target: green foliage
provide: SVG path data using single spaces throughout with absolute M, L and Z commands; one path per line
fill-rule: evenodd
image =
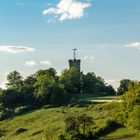
M 122 97 L 122 102 L 117 106 L 119 107 L 116 107 L 114 115 L 117 121 L 133 129 L 140 131 L 140 125 L 139 127 L 140 121 L 140 114 L 139 116 L 140 112 L 139 113 L 140 105 L 140 83 L 138 82 L 134 82 L 136 83 L 131 84 L 131 87 L 130 85 L 127 92 L 125 92 L 125 93 Z
M 36 81 L 34 85 L 35 87 L 34 95 L 36 102 L 36 103 L 40 105 L 40 104 L 49 103 L 50 103 L 49 98 L 51 96 L 50 93 L 51 95 L 50 91 L 52 86 L 55 82 L 54 76 L 56 75 L 52 74 L 52 71 L 51 74 L 49 70 L 40 70 L 36 72 Z
M 134 82 L 128 79 L 124 79 L 120 81 L 120 85 L 118 89 L 117 90 L 117 95 L 122 95 L 126 92 L 128 91 L 130 85 L 134 84 Z
M 4 107 L 9 108 L 16 108 L 14 107 L 22 105 L 22 100 L 23 100 L 22 96 L 23 98 L 22 94 L 18 94 L 20 93 L 16 90 L 14 89 L 6 89 L 8 90 L 4 90 L 4 94 L 3 103 Z
M 18 89 L 22 86 L 23 82 L 22 80 L 23 78 L 20 74 L 20 73 L 16 71 L 12 71 L 14 72 L 10 72 L 7 76 L 7 81 L 9 82 L 5 85 L 7 85 L 7 88 L 14 89 Z
M 76 116 L 70 116 L 65 119 L 66 126 L 65 131 L 69 134 L 73 135 L 77 135 L 79 134 L 86 135 L 89 131 L 90 133 L 90 128 L 93 123 L 93 118 L 88 116 L 85 114 L 75 117 Z
M 88 140 L 97 139 L 95 138 L 88 138 L 93 134 L 94 136 L 94 132 L 96 132 L 102 128 L 106 126 L 107 122 L 112 116 L 112 110 L 114 110 L 114 103 L 104 103 L 100 104 L 94 104 L 89 107 L 85 108 L 69 107 L 62 107 L 43 109 L 37 109 L 30 112 L 27 112 L 24 114 L 12 117 L 11 118 L 6 120 L 0 121 L 0 130 L 5 131 L 0 139 L 5 140 L 11 140 L 22 139 L 27 140 L 32 139 L 37 140 L 44 139 L 51 140 L 53 137 L 53 140 L 57 140 L 60 134 L 64 134 L 65 139 L 70 140 L 70 136 L 65 134 L 65 124 L 64 120 L 69 116 L 80 116 L 83 114 L 85 114 L 92 117 L 94 122 L 91 126 L 90 129 L 92 133 L 87 133 L 85 137 L 86 137 L 85 140 L 90 139 Z M 130 130 L 126 128 L 123 132 L 121 128 L 121 133 L 120 135 L 117 133 L 113 135 L 112 139 L 126 138 L 125 136 L 134 134 L 133 135 L 132 139 L 135 139 L 135 131 L 130 132 Z M 27 131 L 18 135 L 13 135 L 18 128 L 25 128 L 29 131 Z M 115 133 L 113 132 L 109 132 L 109 134 Z M 84 131 L 80 130 L 81 134 Z M 99 109 L 102 108 L 102 110 Z M 110 138 L 109 136 L 108 139 Z
M 66 105 L 69 103 L 74 103 L 78 101 L 74 99 L 74 96 L 72 99 L 73 94 L 79 96 L 78 93 L 81 94 L 82 87 L 84 92 L 93 94 L 94 93 L 98 93 L 98 95 L 114 94 L 114 90 L 111 86 L 107 86 L 102 78 L 97 76 L 93 73 L 87 73 L 85 76 L 74 68 L 64 70 L 60 77 L 59 78 L 56 74 L 56 70 L 52 68 L 48 68 L 50 69 L 43 70 L 39 70 L 34 74 L 29 76 L 24 79 L 23 78 L 20 73 L 16 71 L 10 72 L 7 76 L 8 83 L 7 84 L 7 89 L 3 90 L 0 89 L 0 103 L 2 103 L 3 107 L 6 108 L 10 109 L 21 108 L 24 106 L 38 106 L 40 107 L 46 105 L 52 105 L 59 106 Z M 86 102 L 86 104 L 81 101 L 79 105 L 77 106 L 81 107 L 84 106 L 84 107 L 88 106 Z M 90 104 L 90 102 L 86 101 L 87 102 Z
M 70 97 L 69 98 L 69 94 L 67 94 L 63 86 L 59 84 L 56 84 L 52 86 L 52 89 L 51 94 L 52 92 L 51 97 L 51 103 L 57 105 L 62 105 L 66 104 Z
M 89 73 L 91 72 L 88 73 L 84 75 L 83 73 L 82 78 L 82 89 L 83 93 L 97 94 L 100 95 L 115 95 L 116 93 L 112 86 L 107 86 L 105 83 L 104 79 L 100 78 L 102 77 L 96 76 L 93 72 Z
M 66 140 L 65 136 L 61 134 L 58 136 L 58 140 Z
M 86 93 L 97 93 L 99 89 L 100 88 L 104 86 L 104 80 L 102 78 L 98 77 L 96 77 L 96 76 L 93 72 L 89 73 L 91 72 L 87 73 L 87 74 L 82 76 L 83 86 L 83 92 Z
M 139 132 L 140 134 L 140 105 L 135 105 L 137 106 L 134 106 L 133 110 L 130 114 L 127 122 L 128 127 L 132 128 Z
M 68 70 L 66 69 L 64 70 L 61 75 L 59 80 L 62 85 L 63 83 L 65 91 L 70 94 L 79 93 L 80 93 L 80 73 L 74 68 L 72 68 Z

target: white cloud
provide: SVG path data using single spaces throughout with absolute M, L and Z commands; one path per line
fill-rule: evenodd
M 36 50 L 33 48 L 22 46 L 0 46 L 0 51 L 2 52 L 6 52 L 14 54 L 28 52 L 32 52 Z
M 120 83 L 120 79 L 108 79 L 104 81 L 106 82 L 106 83 L 110 85 L 111 85 L 116 89 L 119 87 Z
M 47 15 L 46 16 L 50 14 L 54 14 L 55 16 L 55 18 L 57 18 L 61 21 L 67 20 L 70 19 L 78 19 L 83 17 L 84 16 L 84 12 L 85 8 L 87 8 L 91 6 L 91 3 L 90 2 L 82 3 L 84 2 L 79 2 L 75 0 L 62 0 L 56 5 L 55 9 L 54 7 L 50 7 L 50 8 L 43 11 L 43 15 Z
M 33 67 L 37 65 L 36 62 L 31 60 L 32 61 L 26 61 L 25 64 L 26 66 Z
M 131 48 L 140 49 L 140 42 L 133 42 L 124 46 Z
M 43 61 L 41 61 L 42 66 L 43 65 L 47 65 L 50 66 L 51 64 L 51 62 L 47 60 Z
M 83 60 L 90 62 L 88 63 L 92 63 L 95 59 L 95 57 L 93 56 L 85 56 L 84 55 Z

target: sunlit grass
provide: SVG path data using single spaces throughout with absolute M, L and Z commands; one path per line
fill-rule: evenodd
M 95 123 L 93 124 L 92 128 L 96 130 L 97 129 L 104 126 L 106 121 L 107 120 L 112 118 L 111 112 L 113 109 L 113 102 L 111 103 L 107 102 L 109 103 L 96 104 L 92 104 L 87 107 L 80 107 L 76 106 L 72 107 L 64 107 L 45 109 L 40 109 L 32 111 L 29 112 L 22 115 L 16 116 L 7 120 L 1 121 L 0 124 L 0 130 L 4 130 L 2 131 L 4 132 L 2 137 L 0 137 L 0 140 L 53 140 L 57 140 L 57 139 L 59 135 L 64 133 L 65 125 L 64 121 L 66 117 L 71 115 L 76 116 L 80 114 L 87 114 L 87 115 L 92 117 Z M 121 128 L 105 136 L 104 139 L 111 138 L 111 137 L 116 138 L 130 137 L 134 136 L 134 132 L 129 130 L 126 128 Z M 15 133 L 20 129 L 25 129 L 28 130 L 18 134 Z M 104 99 L 113 98 L 114 100 L 114 97 L 108 96 L 109 97 L 104 97 Z M 93 97 L 96 98 L 97 100 L 97 97 Z

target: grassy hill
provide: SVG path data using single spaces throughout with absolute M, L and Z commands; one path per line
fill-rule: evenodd
M 111 111 L 113 108 L 113 102 L 109 103 L 95 103 L 87 105 L 81 107 L 81 104 L 78 104 L 72 107 L 68 106 L 67 107 L 51 108 L 45 108 L 30 111 L 18 116 L 13 117 L 9 119 L 2 121 L 0 121 L 0 140 L 57 140 L 57 139 L 59 135 L 64 133 L 65 125 L 64 121 L 66 117 L 73 115 L 73 116 L 81 114 L 86 114 L 89 116 L 93 117 L 94 122 L 95 122 L 92 127 L 93 131 L 97 131 L 100 129 L 105 127 L 107 120 L 111 119 L 112 118 Z M 131 140 L 140 139 L 140 137 L 135 137 L 135 132 L 131 131 L 126 128 L 120 128 L 116 130 L 115 130 L 110 133 L 103 136 L 99 139 L 104 140 L 119 139 L 121 140 L 126 139 L 124 140 L 130 139 Z M 109 98 L 111 97 L 103 97 L 106 99 L 110 100 L 114 100 Z M 82 97 L 78 99 L 82 101 Z

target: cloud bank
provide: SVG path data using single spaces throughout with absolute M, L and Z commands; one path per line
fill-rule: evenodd
M 46 15 L 52 14 L 56 17 L 54 18 L 58 18 L 58 20 L 63 21 L 65 20 L 76 19 L 82 18 L 84 15 L 84 13 L 85 9 L 90 7 L 91 5 L 91 3 L 90 2 L 82 3 L 84 2 L 79 2 L 75 0 L 62 0 L 55 6 L 57 7 L 51 7 L 48 9 L 44 10 L 42 14 L 48 16 Z
M 140 42 L 133 42 L 124 46 L 131 48 L 140 49 Z
M 26 66 L 33 67 L 37 65 L 36 62 L 31 60 L 32 61 L 26 61 L 25 64 Z
M 51 62 L 47 60 L 39 62 L 43 65 L 47 65 L 50 66 L 51 64 Z
M 0 46 L 0 50 L 1 52 L 5 52 L 14 54 L 28 52 L 33 52 L 36 50 L 33 48 L 22 46 Z
M 51 62 L 48 60 L 40 61 L 38 64 L 37 62 L 33 60 L 30 60 L 25 62 L 25 66 L 30 67 L 38 66 L 40 62 L 41 65 L 51 66 Z

